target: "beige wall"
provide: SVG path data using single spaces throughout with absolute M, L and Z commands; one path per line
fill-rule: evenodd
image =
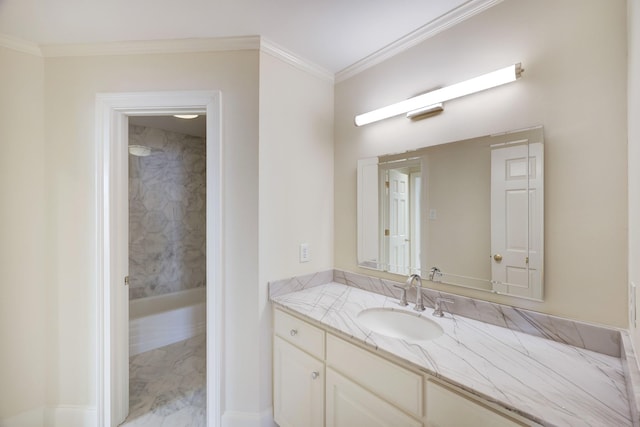
M 490 138 L 481 139 L 430 147 L 426 151 L 424 169 L 428 188 L 424 214 L 421 219 L 424 229 L 426 254 L 423 254 L 423 271 L 428 271 L 431 266 L 437 266 L 443 273 L 466 277 L 449 277 L 444 280 L 464 285 L 481 286 L 485 289 L 490 289 L 491 263 L 487 261 L 491 243 L 491 194 L 491 161 Z M 436 209 L 436 220 L 429 220 L 428 209 Z M 466 280 L 467 276 L 484 280 Z
M 628 42 L 629 57 L 628 74 L 628 157 L 629 172 L 628 180 L 629 186 L 628 190 L 629 204 L 629 283 L 640 287 L 640 124 L 637 119 L 640 115 L 640 6 L 636 0 L 628 0 L 628 29 L 629 33 Z M 637 326 L 639 322 L 631 320 L 630 328 L 634 342 L 635 349 L 640 351 L 640 330 Z M 635 317 L 638 318 L 640 307 L 640 295 L 636 295 Z
M 336 85 L 335 148 L 335 268 L 371 273 L 356 266 L 356 159 L 542 124 L 545 132 L 545 303 L 539 303 L 448 287 L 442 289 L 576 319 L 618 326 L 626 326 L 627 270 L 626 49 L 626 5 L 624 1 L 577 0 L 553 1 L 508 0 L 354 77 Z M 401 117 L 358 128 L 353 125 L 354 115 L 407 98 L 428 89 L 457 82 L 517 62 L 522 62 L 525 69 L 523 78 L 515 83 L 446 103 L 444 114 L 414 123 Z
M 51 362 L 50 370 L 55 373 L 52 395 L 56 403 L 91 406 L 95 404 L 94 325 L 95 320 L 94 263 L 95 232 L 94 225 L 93 104 L 96 92 L 122 92 L 156 90 L 220 89 L 222 93 L 225 200 L 225 315 L 226 331 L 224 424 L 230 424 L 247 415 L 269 420 L 271 404 L 271 320 L 267 296 L 267 281 L 331 268 L 333 260 L 333 125 L 333 83 L 312 76 L 268 55 L 248 51 L 208 54 L 158 55 L 48 59 L 46 71 L 47 156 L 52 165 L 48 188 L 54 207 L 56 286 L 57 351 L 60 356 Z M 312 262 L 303 264 L 298 263 L 298 245 L 308 241 L 312 251 Z
M 267 285 L 269 281 L 326 270 L 333 267 L 333 82 L 313 76 L 263 52 L 260 56 L 260 90 L 259 207 L 260 211 L 259 256 L 260 351 L 262 355 L 260 366 L 260 383 L 261 401 L 264 408 L 271 408 L 271 308 L 268 302 Z M 299 243 L 309 243 L 311 262 L 299 263 Z
M 96 92 L 120 92 L 219 89 L 222 94 L 224 169 L 224 268 L 226 324 L 225 358 L 232 361 L 225 370 L 226 400 L 222 406 L 228 410 L 255 412 L 259 411 L 254 382 L 246 379 L 258 375 L 258 354 L 248 350 L 258 339 L 258 304 L 256 300 L 258 273 L 258 51 L 239 52 L 114 56 L 46 59 L 45 95 L 47 180 L 46 189 L 50 202 L 50 223 L 53 243 L 47 249 L 55 268 L 50 277 L 53 298 L 48 302 L 54 313 L 54 343 L 48 351 L 53 376 L 49 399 L 59 405 L 92 406 L 96 404 L 95 328 L 96 314 L 95 218 L 96 214 L 94 108 Z
M 333 260 L 333 83 L 304 72 L 271 56 L 253 51 L 191 54 L 40 58 L 2 49 L 0 60 L 12 66 L 3 71 L 1 110 L 8 119 L 0 131 L 3 141 L 16 141 L 3 157 L 3 200 L 8 202 L 2 213 L 3 282 L 21 286 L 2 286 L 2 341 L 11 347 L 4 353 L 0 381 L 13 386 L 0 388 L 0 421 L 29 409 L 42 411 L 44 406 L 89 409 L 96 405 L 96 237 L 95 222 L 96 213 L 94 107 L 96 93 L 212 89 L 221 89 L 223 104 L 225 321 L 224 424 L 252 419 L 268 423 L 271 415 L 271 319 L 267 296 L 267 281 L 332 268 Z M 310 243 L 312 261 L 301 265 L 298 260 L 298 244 Z
M 43 93 L 44 79 L 44 64 L 41 58 L 0 47 L 0 144 L 2 151 L 0 158 L 0 382 L 0 420 L 44 406 L 45 399 L 45 358 L 49 352 L 45 332 L 48 290 L 51 284 L 47 272 L 49 254 L 45 247 L 46 199 L 44 188 L 46 163 L 44 153 Z
M 43 59 L 0 48 L 0 118 L 0 138 L 5 153 L 0 158 L 2 208 L 0 212 L 0 339 L 3 344 L 0 385 L 0 420 L 45 405 L 95 406 L 95 267 L 94 109 L 95 93 L 220 88 L 223 97 L 225 182 L 226 398 L 222 405 L 229 411 L 262 414 L 270 407 L 269 321 L 266 281 L 332 267 L 356 271 L 355 175 L 356 159 L 538 124 L 545 125 L 546 155 L 546 301 L 541 304 L 506 298 L 493 299 L 563 316 L 619 326 L 626 326 L 627 263 L 626 26 L 624 1 L 572 0 L 508 0 L 398 56 L 336 86 L 334 163 L 331 159 L 331 86 L 257 51 L 240 52 Z M 399 118 L 359 128 L 352 125 L 354 115 L 439 85 L 452 83 L 521 60 L 526 68 L 524 78 L 517 83 L 448 103 L 442 115 L 415 123 Z M 637 69 L 639 11 L 632 13 L 632 69 Z M 637 131 L 629 120 L 630 164 L 639 164 Z M 297 245 L 305 240 L 311 245 L 312 261 L 306 265 L 297 263 Z M 638 256 L 637 224 L 630 222 L 630 260 Z M 630 174 L 631 213 L 638 211 L 637 178 Z M 629 114 L 638 110 L 637 82 L 629 100 Z M 630 279 L 640 281 L 631 262 Z M 489 299 L 488 293 L 464 293 Z M 309 181 L 290 178 L 308 175 Z

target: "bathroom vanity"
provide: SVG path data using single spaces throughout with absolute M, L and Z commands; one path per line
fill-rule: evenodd
M 274 419 L 280 426 L 349 427 L 357 425 L 398 427 L 403 426 L 419 427 L 424 425 L 445 427 L 478 426 L 506 427 L 530 425 L 539 425 L 473 396 L 461 389 L 380 356 L 353 342 L 346 340 L 279 309 L 274 310 Z
M 449 313 L 446 305 L 444 318 L 432 317 L 432 307 L 418 314 L 412 306 L 402 307 L 392 292 L 387 295 L 330 280 L 319 284 L 307 279 L 288 281 L 296 284 L 288 289 L 273 283 L 270 289 L 274 310 L 274 419 L 281 426 L 456 426 L 634 426 L 627 391 L 627 380 L 621 357 L 596 351 Z M 427 317 L 443 330 L 441 335 L 425 340 L 395 337 L 366 328 L 357 316 L 369 309 L 405 312 L 412 316 Z M 616 331 L 608 335 L 605 330 L 603 336 L 615 348 Z M 581 332 L 585 342 L 590 340 L 589 333 Z M 427 305 L 433 306 L 432 295 L 427 297 Z

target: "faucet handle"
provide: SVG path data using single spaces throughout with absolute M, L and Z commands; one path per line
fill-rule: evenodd
M 407 291 L 408 287 L 395 284 L 393 286 L 396 288 L 400 289 L 402 291 L 399 303 L 399 305 L 403 306 L 407 306 L 408 305 L 407 298 Z
M 433 282 L 440 282 L 441 280 L 442 274 L 441 270 L 437 267 L 432 267 L 429 271 L 429 280 Z
M 439 317 L 443 317 L 444 313 L 442 307 L 442 303 L 448 303 L 452 304 L 456 303 L 452 300 L 447 298 L 441 297 L 436 297 L 434 307 L 433 315 Z

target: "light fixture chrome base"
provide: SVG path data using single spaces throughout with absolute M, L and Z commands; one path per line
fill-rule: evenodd
M 444 110 L 444 103 L 438 103 L 432 105 L 421 108 L 415 110 L 409 111 L 406 115 L 407 118 L 413 120 L 420 120 L 438 114 Z

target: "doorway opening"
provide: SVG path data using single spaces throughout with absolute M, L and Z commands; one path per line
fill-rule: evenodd
M 220 110 L 220 93 L 216 91 L 191 91 L 187 92 L 155 92 L 97 95 L 96 112 L 97 148 L 96 152 L 97 216 L 98 244 L 97 251 L 97 362 L 97 427 L 115 427 L 124 421 L 129 411 L 129 249 L 129 214 L 128 210 L 129 182 L 127 170 L 129 160 L 128 119 L 146 116 L 167 116 L 175 114 L 195 114 L 206 115 L 206 204 L 205 260 L 206 304 L 206 415 L 206 426 L 220 426 L 220 407 L 222 387 L 222 280 L 222 172 Z M 151 225 L 158 227 L 162 220 L 156 218 L 159 222 Z
M 193 114 L 173 116 L 130 116 L 128 125 L 129 249 L 129 412 L 122 427 L 184 423 L 194 426 L 204 426 L 206 421 L 206 221 L 206 116 Z

